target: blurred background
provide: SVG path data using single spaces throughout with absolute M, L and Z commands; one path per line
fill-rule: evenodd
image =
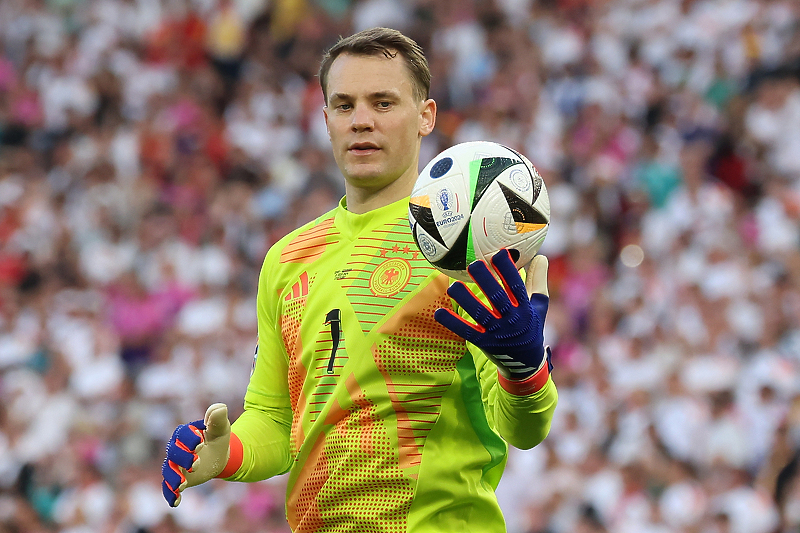
M 239 414 L 256 340 L 255 293 L 261 260 L 276 239 L 334 206 L 344 192 L 324 127 L 316 74 L 321 53 L 341 35 L 381 24 L 404 30 L 424 47 L 430 62 L 439 114 L 436 131 L 423 144 L 422 164 L 452 143 L 480 139 L 500 141 L 525 153 L 542 172 L 551 197 L 552 226 L 541 252 L 549 256 L 551 304 L 545 338 L 552 345 L 560 402 L 549 439 L 528 453 L 513 450 L 499 492 L 511 533 L 783 533 L 800 529 L 800 483 L 796 482 L 800 431 L 800 2 L 796 0 L 1 0 L 0 5 L 0 533 L 286 533 L 283 478 L 250 485 L 215 481 L 187 492 L 179 509 L 169 510 L 158 486 L 165 442 L 177 424 L 201 418 L 209 402 L 224 401 Z

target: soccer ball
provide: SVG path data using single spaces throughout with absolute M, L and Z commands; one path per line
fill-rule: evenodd
M 472 281 L 465 268 L 476 259 L 489 260 L 499 249 L 508 248 L 518 268 L 525 266 L 533 259 L 545 238 L 549 227 L 550 209 L 549 199 L 543 180 L 529 160 L 514 150 L 497 143 L 484 141 L 473 141 L 452 146 L 433 158 L 421 172 L 415 184 L 409 203 L 409 220 L 413 237 L 425 258 L 435 267 L 449 276 L 464 281 Z

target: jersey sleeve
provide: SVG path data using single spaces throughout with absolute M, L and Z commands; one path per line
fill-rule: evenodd
M 537 390 L 523 395 L 510 392 L 500 385 L 498 372 L 495 364 L 477 347 L 468 342 L 468 348 L 474 359 L 484 405 L 489 423 L 501 436 L 506 442 L 520 449 L 529 449 L 541 443 L 549 432 L 558 399 L 558 392 L 552 379 L 549 375 L 543 387 Z
M 232 431 L 242 443 L 242 464 L 233 476 L 226 479 L 238 481 L 259 481 L 286 472 L 291 465 L 290 438 L 292 412 L 287 378 L 288 360 L 280 331 L 278 289 L 271 283 L 270 276 L 280 250 L 278 244 L 267 254 L 260 274 L 257 299 L 258 345 L 252 373 L 244 400 L 244 413 L 232 424 Z

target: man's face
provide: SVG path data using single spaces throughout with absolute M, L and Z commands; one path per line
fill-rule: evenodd
M 324 112 L 335 159 L 346 180 L 348 188 L 357 188 L 369 193 L 376 193 L 401 178 L 411 184 L 416 180 L 420 139 L 434 128 L 435 106 L 431 100 L 419 102 L 414 95 L 412 78 L 403 57 L 398 54 L 393 58 L 343 54 L 334 60 L 328 75 L 327 88 L 328 100 Z

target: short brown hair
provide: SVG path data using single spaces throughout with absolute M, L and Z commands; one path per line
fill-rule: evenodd
M 413 40 L 396 30 L 382 27 L 377 27 L 362 31 L 340 40 L 324 54 L 319 71 L 319 79 L 325 100 L 327 105 L 327 88 L 328 74 L 332 64 L 337 57 L 344 53 L 363 56 L 382 55 L 388 58 L 394 58 L 398 53 L 404 58 L 411 74 L 414 94 L 420 101 L 427 100 L 430 92 L 431 76 L 430 70 L 422 48 Z

